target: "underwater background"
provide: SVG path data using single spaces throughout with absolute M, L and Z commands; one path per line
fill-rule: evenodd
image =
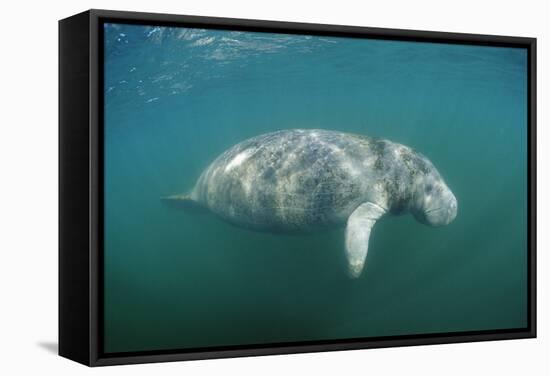
M 360 39 L 114 24 L 104 24 L 104 349 L 106 353 L 238 345 L 517 328 L 527 327 L 527 54 L 526 49 Z M 421 224 L 410 215 L 385 217 L 376 224 L 371 235 L 365 270 L 359 279 L 348 278 L 343 228 L 304 235 L 286 235 L 255 232 L 229 225 L 212 214 L 178 209 L 161 203 L 160 196 L 189 192 L 202 171 L 224 150 L 252 136 L 286 128 L 322 128 L 380 137 L 407 145 L 430 158 L 458 199 L 458 214 L 453 224 L 435 229 Z

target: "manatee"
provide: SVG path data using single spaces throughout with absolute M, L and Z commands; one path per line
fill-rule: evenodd
M 202 173 L 190 193 L 164 197 L 163 199 L 184 207 L 204 207 L 231 224 L 254 230 L 273 232 L 303 232 L 345 226 L 345 250 L 350 277 L 359 277 L 364 267 L 371 231 L 377 220 L 386 214 L 397 215 L 411 213 L 419 222 L 432 226 L 448 225 L 457 215 L 457 200 L 433 164 L 424 156 L 411 148 L 388 140 L 322 129 L 294 129 L 278 131 L 253 137 L 230 148 L 213 161 Z

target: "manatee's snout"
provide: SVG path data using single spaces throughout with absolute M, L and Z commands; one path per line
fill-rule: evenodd
M 425 219 L 427 223 L 433 226 L 442 226 L 447 225 L 453 221 L 456 217 L 457 213 L 457 201 L 455 196 L 449 190 L 445 198 L 441 201 L 441 205 L 435 208 L 425 211 Z
M 452 196 L 452 200 L 449 204 L 448 215 L 448 220 L 446 224 L 452 223 L 451 222 L 455 219 L 457 215 L 458 205 L 456 198 L 453 194 Z
M 420 189 L 418 204 L 412 212 L 416 219 L 424 224 L 437 227 L 447 225 L 453 221 L 456 218 L 458 207 L 457 199 L 445 183 L 441 181 L 434 183 L 433 180 Z

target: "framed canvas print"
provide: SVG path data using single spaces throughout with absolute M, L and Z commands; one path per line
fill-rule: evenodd
M 59 354 L 89 366 L 147 362 L 535 337 L 535 83 L 535 38 L 510 37 L 92 10 L 59 22 L 60 143 Z

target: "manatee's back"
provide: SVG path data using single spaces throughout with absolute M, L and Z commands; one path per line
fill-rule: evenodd
M 225 219 L 238 225 L 261 230 L 280 231 L 300 230 L 331 225 L 344 222 L 355 207 L 361 203 L 365 182 L 362 166 L 364 158 L 359 139 L 350 139 L 350 135 L 326 130 L 285 130 L 258 136 L 236 145 L 219 156 L 202 174 L 192 195 L 197 200 Z

